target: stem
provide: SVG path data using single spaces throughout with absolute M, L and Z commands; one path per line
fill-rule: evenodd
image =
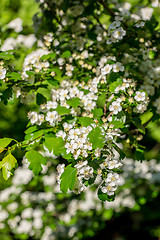
M 109 14 L 110 12 L 110 15 L 114 17 L 115 15 L 114 11 L 107 6 L 106 4 L 103 0 L 99 0 L 99 3 L 101 3 L 105 9 L 106 9 Z
M 103 26 L 100 21 L 96 15 L 93 15 L 93 16 L 97 21 L 101 27 L 105 32 L 107 32 L 108 35 L 108 32 Z
M 3 151 L 6 150 L 7 151 L 11 151 L 17 149 L 15 148 L 19 148 L 22 147 L 27 146 L 31 143 L 44 136 L 45 135 L 42 135 L 34 139 L 29 141 L 28 143 L 22 144 L 16 141 L 18 145 L 14 147 L 12 147 L 4 148 Z

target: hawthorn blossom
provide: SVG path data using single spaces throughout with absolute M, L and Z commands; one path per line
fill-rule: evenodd
M 124 36 L 126 35 L 126 31 L 121 27 L 117 28 L 119 29 L 114 30 L 111 34 L 112 37 L 118 40 L 121 40 L 123 37 Z
M 110 111 L 114 112 L 112 113 L 116 115 L 117 113 L 118 115 L 118 112 L 122 111 L 122 105 L 121 107 L 120 102 L 116 101 L 113 101 L 111 105 L 109 107 L 109 111 Z
M 6 75 L 6 69 L 1 66 L 0 67 L 0 79 L 4 79 Z

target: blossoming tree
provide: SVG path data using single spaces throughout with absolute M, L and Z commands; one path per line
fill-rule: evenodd
M 128 149 L 134 160 L 145 160 L 144 151 L 145 147 L 142 140 L 145 136 L 145 128 L 150 122 L 159 119 L 160 109 L 160 93 L 159 88 L 160 84 L 159 35 L 159 24 L 153 13 L 155 3 L 146 7 L 119 1 L 90 1 L 40 0 L 41 15 L 36 14 L 33 19 L 34 23 L 35 35 L 23 36 L 19 34 L 23 29 L 21 19 L 16 19 L 7 24 L 7 29 L 13 29 L 17 34 L 17 38 L 2 39 L 0 58 L 1 99 L 6 105 L 11 103 L 17 98 L 24 104 L 31 106 L 28 116 L 29 121 L 25 133 L 24 141 L 19 142 L 15 139 L 5 137 L 0 139 L 0 150 L 2 157 L 0 164 L 5 181 L 11 176 L 17 166 L 17 161 L 13 152 L 20 148 L 25 150 L 25 158 L 29 167 L 36 176 L 42 172 L 42 166 L 47 164 L 47 158 L 39 151 L 45 149 L 57 158 L 58 163 L 57 170 L 57 181 L 60 185 L 60 190 L 66 194 L 69 190 L 79 194 L 100 178 L 97 188 L 98 198 L 103 201 L 114 201 L 115 193 L 120 182 L 121 168 L 124 160 L 128 155 Z M 25 56 L 22 68 L 17 62 L 20 44 L 32 50 Z M 145 112 L 149 113 L 149 118 L 142 124 L 142 116 Z

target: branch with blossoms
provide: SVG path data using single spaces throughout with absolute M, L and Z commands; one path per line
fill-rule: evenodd
M 24 104 L 35 104 L 34 110 L 29 111 L 28 116 L 29 123 L 25 132 L 25 141 L 12 147 L 6 147 L 12 142 L 10 138 L 1 139 L 1 149 L 9 151 L 7 156 L 3 158 L 0 164 L 5 179 L 9 178 L 16 165 L 16 161 L 11 151 L 19 147 L 25 148 L 25 155 L 31 169 L 35 175 L 40 173 L 43 165 L 47 163 L 45 158 L 36 149 L 44 148 L 57 157 L 59 161 L 57 168 L 57 179 L 62 192 L 72 191 L 79 194 L 89 186 L 94 184 L 97 178 L 101 179 L 97 192 L 99 199 L 113 201 L 120 181 L 121 167 L 127 153 L 122 147 L 124 143 L 130 142 L 129 151 L 133 151 L 134 159 L 144 160 L 144 152 L 145 146 L 140 145 L 137 135 L 139 131 L 145 138 L 145 129 L 150 122 L 159 117 L 160 112 L 159 81 L 160 76 L 158 47 L 154 44 L 158 42 L 156 21 L 152 17 L 152 10 L 145 8 L 135 14 L 131 4 L 113 3 L 114 7 L 101 0 L 97 3 L 90 1 L 66 1 L 52 2 L 47 0 L 41 1 L 42 17 L 35 16 L 34 22 L 38 38 L 43 39 L 40 44 L 37 39 L 37 47 L 28 53 L 23 62 L 23 67 L 18 72 L 13 70 L 14 53 L 18 47 L 15 42 L 15 49 L 3 51 L 6 47 L 5 40 L 2 44 L 0 56 L 1 61 L 0 76 L 4 86 L 1 96 L 2 101 L 7 104 L 17 98 Z M 155 117 L 150 119 L 142 125 L 141 115 L 150 110 Z M 104 14 L 112 17 L 105 20 Z

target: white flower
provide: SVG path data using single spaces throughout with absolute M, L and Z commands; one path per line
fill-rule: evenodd
M 84 59 L 88 58 L 88 52 L 89 51 L 85 50 L 81 53 L 81 58 Z
M 88 166 L 83 166 L 83 167 L 79 169 L 78 173 L 80 176 L 81 177 L 85 179 L 86 180 L 87 180 L 92 177 L 93 177 L 93 168 L 87 165 Z
M 88 163 L 87 159 L 86 161 L 80 161 L 73 167 L 76 167 L 78 169 L 83 167 L 87 165 Z
M 83 191 L 84 191 L 85 188 L 84 183 L 83 185 L 80 179 L 77 179 L 76 183 L 75 183 L 73 191 L 75 194 L 79 194 Z
M 78 159 L 79 155 L 80 157 L 81 151 L 80 149 L 75 149 L 73 153 L 73 156 L 75 160 Z M 78 147 L 77 146 L 77 148 L 78 148 Z
M 96 148 L 94 154 L 97 158 L 100 157 L 101 153 L 101 151 L 98 147 L 97 150 Z
M 109 29 L 115 29 L 121 25 L 121 22 L 119 21 L 115 21 L 113 22 L 109 25 Z
M 122 109 L 122 105 L 121 107 L 120 102 L 116 101 L 112 102 L 112 103 L 109 107 L 109 111 L 113 111 L 113 114 L 118 114 L 118 111 L 119 113 Z
M 17 233 L 21 234 L 24 233 L 28 234 L 32 229 L 32 222 L 26 220 L 22 220 L 18 226 L 17 229 Z
M 113 72 L 125 71 L 124 70 L 124 66 L 122 66 L 120 62 L 115 63 L 117 64 L 113 64 Z
M 58 119 L 58 113 L 55 111 L 49 112 L 51 111 L 47 112 L 46 121 L 50 121 L 48 122 L 53 123 Z
M 101 71 L 101 72 L 103 76 L 107 74 L 109 74 L 112 69 L 112 65 L 107 64 L 107 65 L 102 68 Z
M 115 30 L 111 33 L 112 37 L 116 39 L 121 40 L 123 37 L 124 36 L 126 35 L 126 31 L 121 27 L 119 27 L 119 28 Z
M 44 121 L 44 115 L 42 114 L 38 114 L 38 118 L 37 125 L 41 125 Z
M 29 118 L 32 125 L 35 124 L 38 120 L 38 114 L 35 112 L 31 112 L 28 114 L 28 118 Z
M 0 210 L 0 222 L 1 222 L 7 219 L 9 215 L 8 212 L 4 210 Z
M 140 101 L 144 101 L 146 99 L 146 95 L 145 92 L 136 91 L 136 97 L 135 95 L 134 99 L 139 102 Z
M 27 208 L 23 210 L 21 214 L 21 217 L 24 218 L 31 218 L 33 213 L 33 209 L 31 208 Z
M 15 211 L 18 207 L 18 203 L 17 202 L 13 202 L 7 206 L 7 210 L 11 212 L 15 212 Z
M 48 110 L 57 108 L 58 104 L 56 101 L 48 101 L 46 104 L 46 109 Z
M 70 88 L 69 92 L 69 96 L 72 98 L 76 96 L 78 93 L 79 95 L 79 89 L 76 87 L 72 87 L 74 88 Z
M 55 174 L 51 174 L 53 175 L 47 175 L 43 176 L 43 182 L 45 186 L 49 185 L 47 186 L 53 186 L 54 185 L 56 181 Z
M 22 23 L 23 23 L 22 19 L 18 18 L 14 19 L 6 25 L 8 26 L 8 27 L 15 30 L 15 32 L 19 33 L 20 32 L 23 30 Z
M 63 125 L 64 131 L 68 131 L 73 128 L 74 124 L 73 125 L 71 124 L 66 123 L 68 122 L 64 122 Z
M 107 185 L 109 186 L 103 186 L 101 189 L 102 192 L 105 193 L 106 193 L 110 196 L 114 195 L 115 190 L 116 192 L 117 186 L 113 186 Z
M 138 105 L 135 110 L 137 113 L 144 113 L 142 112 L 146 111 L 147 107 L 147 104 L 145 102 L 143 103 L 138 104 Z
M 4 79 L 6 75 L 6 69 L 1 66 L 0 67 L 0 79 Z
M 57 165 L 57 168 L 56 168 L 58 172 L 58 174 L 62 174 L 64 172 L 65 164 L 61 164 Z
M 114 186 L 118 183 L 119 179 L 119 175 L 118 174 L 113 172 L 114 173 L 108 173 L 106 180 L 105 178 L 105 183 L 107 183 L 108 185 L 108 183 L 112 186 Z
M 118 161 L 116 160 L 109 160 L 108 163 L 107 168 L 110 169 L 118 168 L 123 165 Z
M 137 23 L 134 25 L 138 28 L 143 27 L 145 24 L 145 22 L 141 21 Z
M 152 16 L 153 10 L 152 8 L 147 7 L 145 8 L 141 8 L 140 12 L 143 20 L 150 20 Z
M 62 66 L 65 62 L 66 61 L 62 58 L 58 58 L 57 61 L 60 66 Z
M 41 218 L 37 218 L 35 219 L 34 219 L 33 223 L 33 227 L 37 229 L 41 229 L 43 226 L 43 222 Z
M 159 115 L 160 113 L 160 97 L 158 98 L 157 98 L 153 104 L 153 106 L 154 106 L 158 109 L 156 111 Z
M 17 86 L 14 85 L 12 88 L 16 96 L 17 99 L 21 94 L 21 88 Z
M 26 169 L 21 167 L 19 167 L 15 170 L 14 175 L 12 180 L 12 184 L 16 185 L 17 186 L 22 184 L 26 184 L 32 179 L 33 173 L 32 171 L 27 168 Z
M 65 140 L 66 134 L 64 131 L 61 130 L 57 132 L 56 135 L 58 137 L 64 138 L 62 139 Z
M 12 38 L 14 37 L 9 37 L 11 38 L 8 38 L 4 41 L 2 46 L 1 47 L 1 51 L 5 51 L 12 50 L 15 48 L 16 44 L 16 39 Z

